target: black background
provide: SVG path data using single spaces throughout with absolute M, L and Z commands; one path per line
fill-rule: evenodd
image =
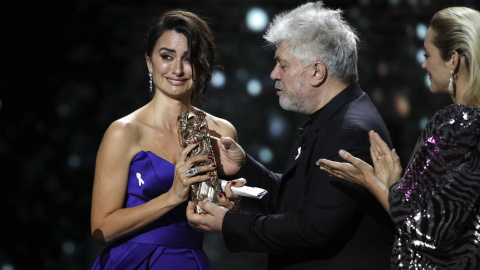
M 262 7 L 271 19 L 278 12 L 291 9 L 305 2 L 296 0 L 266 1 L 237 0 L 165 1 L 102 1 L 84 0 L 55 3 L 46 1 L 25 2 L 15 1 L 3 8 L 1 42 L 5 61 L 2 66 L 0 101 L 0 168 L 3 234 L 0 239 L 0 269 L 89 269 L 103 247 L 93 241 L 90 232 L 90 203 L 96 152 L 105 130 L 111 122 L 135 110 L 149 101 L 147 70 L 144 55 L 144 39 L 147 27 L 152 18 L 170 9 L 179 8 L 190 10 L 208 18 L 221 52 L 221 67 L 227 78 L 226 86 L 210 90 L 206 111 L 230 121 L 237 128 L 240 144 L 257 159 L 259 150 L 267 146 L 273 153 L 273 160 L 266 165 L 274 171 L 281 171 L 297 126 L 302 124 L 306 117 L 280 109 L 269 73 L 274 66 L 273 51 L 266 49 L 262 34 L 249 31 L 245 24 L 245 13 L 252 7 Z M 423 38 L 416 37 L 415 28 L 420 23 L 427 24 L 435 12 L 448 6 L 461 5 L 478 8 L 476 1 L 392 0 L 324 1 L 327 7 L 343 9 L 345 17 L 357 31 L 360 37 L 359 64 L 360 85 L 372 98 L 386 122 L 395 146 L 405 165 L 424 122 L 437 110 L 452 102 L 445 96 L 433 96 L 425 84 L 425 74 L 416 58 L 417 51 L 423 47 Z M 207 234 L 204 247 L 216 269 L 266 269 L 266 256 L 262 254 L 228 254 L 220 236 Z M 259 79 L 264 88 L 259 96 L 249 96 L 246 91 L 246 79 L 236 76 L 239 68 L 244 68 L 246 77 Z M 269 120 L 282 118 L 287 128 L 280 136 L 272 136 L 268 130 Z M 399 109 L 402 103 L 406 110 Z

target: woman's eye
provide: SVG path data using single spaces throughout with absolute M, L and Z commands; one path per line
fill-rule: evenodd
M 163 54 L 162 56 L 161 54 L 161 58 L 164 60 L 170 60 L 173 58 L 171 56 L 167 54 Z

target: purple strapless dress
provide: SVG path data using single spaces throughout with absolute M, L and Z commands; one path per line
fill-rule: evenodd
M 96 270 L 103 269 L 195 269 L 207 270 L 213 269 L 203 249 L 203 233 L 196 232 L 190 227 L 186 218 L 186 201 L 170 211 L 145 228 L 129 236 L 115 241 L 105 248 L 97 259 L 92 268 Z M 157 156 L 151 152 L 140 151 L 133 159 L 130 166 L 125 204 L 126 208 L 138 206 L 168 191 L 173 184 L 175 165 Z

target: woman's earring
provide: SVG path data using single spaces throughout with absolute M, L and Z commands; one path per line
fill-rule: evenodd
M 457 79 L 457 74 L 452 71 L 451 72 L 451 78 L 449 80 L 448 89 L 450 92 L 453 91 L 454 98 L 456 96 L 455 85 L 454 80 Z
M 153 84 L 152 75 L 150 71 L 148 75 L 149 77 L 149 85 L 150 93 L 152 93 L 153 89 Z
M 453 89 L 453 71 L 451 71 L 451 76 L 449 80 L 448 89 L 450 91 L 454 90 Z

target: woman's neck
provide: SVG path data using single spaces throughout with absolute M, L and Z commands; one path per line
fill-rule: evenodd
M 149 113 L 150 122 L 153 126 L 162 127 L 171 130 L 176 130 L 176 125 L 177 119 L 180 114 L 193 111 L 194 107 L 187 101 L 182 101 L 169 98 L 169 99 L 164 98 L 156 96 L 149 102 L 148 115 Z

